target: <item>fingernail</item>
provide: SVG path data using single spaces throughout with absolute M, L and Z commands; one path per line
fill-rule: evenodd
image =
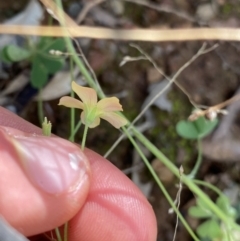
M 8 150 L 12 150 L 16 152 L 16 156 L 24 172 L 32 183 L 47 193 L 52 194 L 59 194 L 72 191 L 81 186 L 89 176 L 89 169 L 90 171 L 88 160 L 79 147 L 68 141 L 57 137 L 49 137 L 33 134 L 26 133 L 12 128 L 4 127 L 0 127 L 0 143 L 9 143 L 14 148 L 5 148 Z

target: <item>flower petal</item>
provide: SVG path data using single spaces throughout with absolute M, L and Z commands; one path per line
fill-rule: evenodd
M 76 108 L 83 109 L 83 103 L 80 101 L 74 98 L 67 96 L 65 96 L 61 98 L 58 105 L 61 105 L 72 108 Z
M 85 112 L 82 112 L 81 115 L 81 120 L 84 125 L 88 125 L 89 128 L 93 128 L 99 125 L 100 123 L 100 118 L 98 117 L 95 118 L 93 122 L 89 124 L 90 123 L 87 123 L 85 115 Z
M 106 112 L 101 115 L 100 114 L 100 118 L 104 119 L 114 126 L 114 127 L 118 129 L 123 126 L 127 124 L 128 122 L 125 118 L 116 113 L 112 112 Z
M 75 82 L 73 80 L 72 85 L 72 87 L 73 91 L 77 94 L 82 101 L 82 102 L 88 106 L 93 106 L 97 104 L 97 95 L 95 90 L 91 88 L 85 87 L 83 87 L 79 85 Z
M 119 102 L 119 99 L 115 97 L 111 97 L 109 98 L 104 98 L 98 102 L 97 107 L 98 110 L 101 111 L 105 112 L 114 111 L 122 111 L 123 109 L 122 110 L 122 106 Z

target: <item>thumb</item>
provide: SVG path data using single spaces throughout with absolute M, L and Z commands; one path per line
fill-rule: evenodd
M 79 210 L 84 203 L 89 190 L 90 182 L 90 167 L 87 159 L 79 147 L 63 139 L 56 137 L 47 137 L 34 134 L 30 134 L 8 127 L 0 126 L 0 213 L 12 226 L 25 235 L 28 236 L 47 231 L 61 225 L 74 216 Z

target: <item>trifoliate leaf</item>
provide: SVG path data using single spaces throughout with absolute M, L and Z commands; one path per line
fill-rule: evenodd
M 182 137 L 188 139 L 195 139 L 202 138 L 208 135 L 216 126 L 218 122 L 217 118 L 213 121 L 206 120 L 204 117 L 201 117 L 196 120 L 191 122 L 192 121 L 185 121 L 183 120 L 178 122 L 176 128 L 178 134 Z

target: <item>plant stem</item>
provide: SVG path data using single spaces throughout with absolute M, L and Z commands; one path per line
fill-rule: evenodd
M 85 124 L 83 136 L 82 140 L 82 144 L 81 147 L 83 151 L 85 147 L 87 133 L 88 129 L 88 125 Z
M 131 142 L 144 162 L 145 164 L 148 168 L 154 179 L 160 188 L 167 200 L 178 216 L 189 233 L 195 241 L 199 241 L 199 240 L 190 227 L 174 203 L 174 202 L 171 198 L 161 181 L 158 177 L 156 173 L 147 159 L 135 141 L 132 137 L 128 132 L 125 132 Z
M 194 179 L 199 169 L 202 162 L 202 149 L 201 140 L 202 139 L 198 138 L 198 155 L 197 160 L 193 169 L 189 175 L 187 176 L 191 179 Z
M 228 216 L 216 205 L 213 202 L 193 181 L 193 180 L 186 176 L 187 175 L 182 175 L 182 180 L 185 185 L 194 193 L 200 198 L 208 205 L 210 210 L 211 210 L 215 213 L 217 217 L 225 223 L 230 225 L 238 230 L 240 230 L 240 226 L 238 224 L 231 220 L 229 220 Z M 133 127 L 132 126 L 133 132 L 140 142 L 142 142 L 148 149 L 153 154 L 170 170 L 174 174 L 179 178 L 180 178 L 178 170 L 178 168 L 160 151 L 144 136 L 138 130 Z
M 62 241 L 61 235 L 60 234 L 58 226 L 56 229 L 55 227 L 55 231 L 57 238 L 58 241 Z
M 210 189 L 216 193 L 220 196 L 221 196 L 223 195 L 221 191 L 216 187 L 210 183 L 203 181 L 194 179 L 193 182 L 199 185 L 205 186 Z
M 68 241 L 68 223 L 67 221 L 64 225 L 64 241 Z
M 39 122 L 42 124 L 44 120 L 43 107 L 43 103 L 41 95 L 42 91 L 42 88 L 40 88 L 38 92 L 39 94 L 39 98 L 37 102 L 38 104 L 38 114 Z
M 75 108 L 71 108 L 70 112 L 71 118 L 70 128 L 71 132 L 69 139 L 70 141 L 74 142 L 74 138 L 75 136 L 74 132 L 75 126 Z M 74 79 L 73 72 L 73 60 L 71 56 L 70 58 L 70 67 L 71 81 L 75 80 Z M 74 93 L 72 89 L 71 90 L 71 97 L 74 98 Z
M 42 124 L 42 134 L 45 136 L 51 136 L 51 131 L 52 125 L 50 121 L 49 122 L 45 116 L 44 121 Z
M 74 130 L 73 133 L 72 132 L 69 138 L 70 142 L 72 140 L 77 132 L 81 126 L 81 121 L 79 121 Z

